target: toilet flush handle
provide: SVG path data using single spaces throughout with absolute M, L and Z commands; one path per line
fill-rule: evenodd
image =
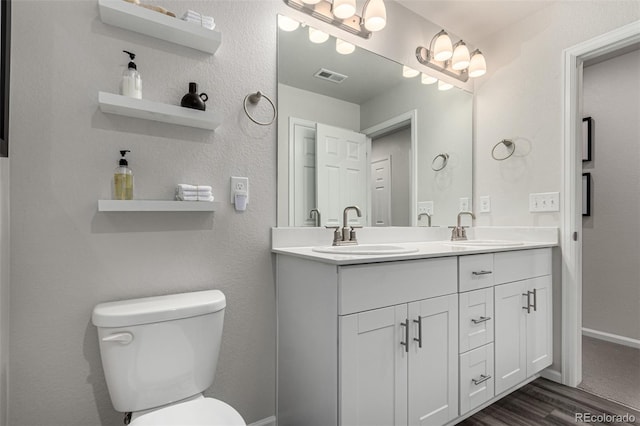
M 116 342 L 121 344 L 124 345 L 131 343 L 133 339 L 133 334 L 128 332 L 121 332 L 123 333 L 118 333 L 112 334 L 106 337 L 103 337 L 102 340 L 104 342 Z

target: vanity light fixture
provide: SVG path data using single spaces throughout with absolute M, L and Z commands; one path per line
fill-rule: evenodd
M 355 45 L 352 44 L 343 40 L 336 38 L 336 51 L 341 54 L 345 55 L 353 53 L 355 50 Z
M 423 73 L 422 72 L 421 79 L 421 83 L 425 85 L 428 85 L 436 83 L 438 80 L 438 79 L 427 74 Z
M 326 42 L 329 38 L 329 34 L 326 33 L 320 30 L 316 29 L 312 27 L 309 27 L 309 40 L 314 43 L 319 44 Z
M 486 73 L 486 61 L 483 54 L 477 49 L 470 54 L 467 45 L 461 40 L 453 45 L 446 31 L 442 30 L 432 38 L 429 47 L 419 46 L 416 49 L 416 58 L 422 64 L 465 83 L 470 77 L 478 77 Z
M 363 8 L 363 17 L 356 14 L 356 0 L 333 0 L 333 2 L 326 0 L 283 0 L 288 6 L 322 21 L 331 24 L 348 32 L 359 36 L 366 39 L 370 38 L 373 32 L 383 29 L 386 25 L 386 8 L 383 0 L 367 0 Z
M 278 15 L 278 25 L 280 29 L 287 32 L 291 32 L 296 30 L 300 25 L 301 24 L 297 21 L 289 17 L 282 15 Z
M 407 78 L 411 78 L 415 77 L 420 74 L 420 72 L 416 70 L 405 65 L 403 65 L 403 69 L 402 73 L 403 77 Z
M 448 83 L 441 80 L 438 80 L 438 90 L 443 91 L 450 90 L 452 87 L 453 89 L 453 84 Z

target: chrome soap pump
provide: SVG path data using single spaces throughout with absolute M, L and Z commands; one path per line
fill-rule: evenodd
M 123 50 L 123 52 L 129 55 L 130 59 L 127 70 L 123 74 L 121 88 L 121 93 L 122 95 L 138 99 L 142 99 L 142 83 L 140 74 L 137 70 L 137 66 L 133 61 L 135 58 L 135 54 L 129 51 Z
M 114 186 L 113 199 L 118 200 L 133 200 L 133 172 L 128 166 L 128 162 L 124 156 L 131 151 L 127 150 L 121 150 L 120 153 L 122 157 L 119 161 L 119 165 L 114 172 L 114 178 L 113 182 Z

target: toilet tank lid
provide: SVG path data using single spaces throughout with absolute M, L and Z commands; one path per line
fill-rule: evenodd
M 197 316 L 220 311 L 226 307 L 226 300 L 224 294 L 218 290 L 202 291 L 158 296 L 102 303 L 95 306 L 92 316 L 92 321 L 95 326 L 102 327 L 118 327 L 129 326 L 166 321 Z

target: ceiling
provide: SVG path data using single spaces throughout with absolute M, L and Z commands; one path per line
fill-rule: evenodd
M 446 30 L 463 38 L 473 45 L 481 41 L 491 34 L 519 21 L 524 18 L 548 6 L 557 0 L 394 0 L 398 3 Z

